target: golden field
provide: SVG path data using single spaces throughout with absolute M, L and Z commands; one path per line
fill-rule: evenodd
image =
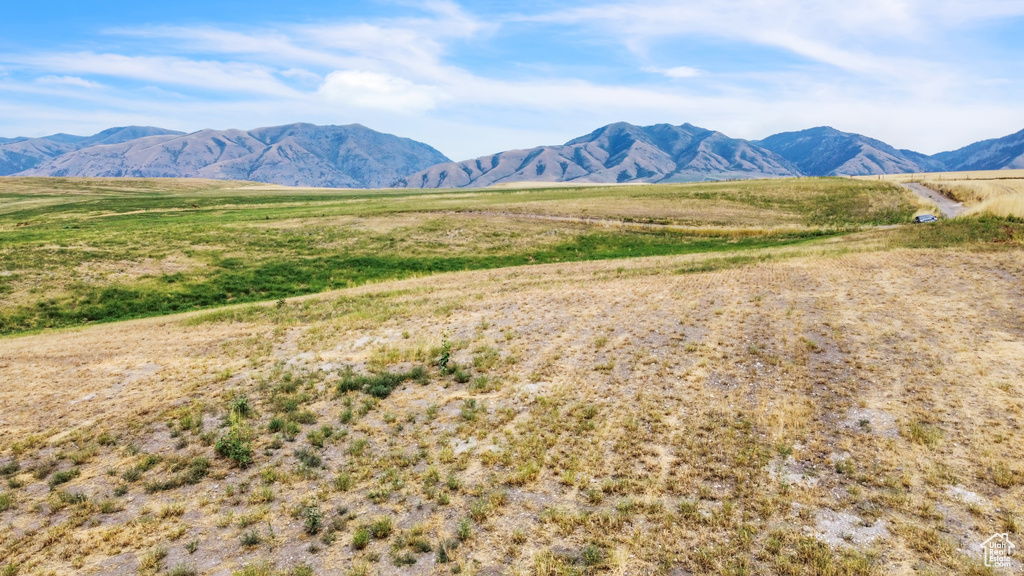
M 968 206 L 973 213 L 989 213 L 1002 216 L 1024 217 L 1024 170 L 999 170 L 991 171 L 956 172 L 888 175 L 882 176 L 881 180 L 893 182 L 918 182 L 951 198 Z M 859 177 L 866 180 L 879 179 L 878 177 Z

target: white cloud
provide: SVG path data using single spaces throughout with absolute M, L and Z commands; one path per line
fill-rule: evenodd
M 319 94 L 332 103 L 378 109 L 382 109 L 405 113 L 420 112 L 434 108 L 443 96 L 437 88 L 430 86 L 418 85 L 402 78 L 382 73 L 356 70 L 334 71 L 328 74 L 319 90 Z
M 199 61 L 169 56 L 126 56 L 118 54 L 76 53 L 57 53 L 23 57 L 13 56 L 4 58 L 9 62 L 53 72 L 124 78 L 149 82 L 229 92 L 254 92 L 267 95 L 294 96 L 295 92 L 274 77 L 271 70 L 259 64 L 239 62 Z
M 663 75 L 669 78 L 678 79 L 694 78 L 703 74 L 703 71 L 696 68 L 685 66 L 680 66 L 664 68 L 648 66 L 642 68 L 643 71 L 651 73 Z
M 55 85 L 62 85 L 73 86 L 90 89 L 96 89 L 105 87 L 102 84 L 79 77 L 75 76 L 59 76 L 49 75 L 37 78 L 36 82 L 40 84 Z

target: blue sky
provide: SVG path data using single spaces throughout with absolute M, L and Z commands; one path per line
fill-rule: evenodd
M 427 142 L 456 160 L 508 149 L 560 143 L 611 122 L 694 124 L 750 139 L 824 124 L 930 154 L 1024 129 L 1024 0 L 702 0 L 590 2 L 318 1 L 314 0 L 195 2 L 74 1 L 6 3 L 0 9 L 0 136 L 40 136 L 57 132 L 88 134 L 113 126 L 140 124 L 190 131 L 206 128 L 253 128 L 301 121 L 323 124 L 354 123 Z

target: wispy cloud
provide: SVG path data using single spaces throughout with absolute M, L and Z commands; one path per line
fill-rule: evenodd
M 105 87 L 101 83 L 74 76 L 60 76 L 48 75 L 37 78 L 35 81 L 40 84 L 49 85 L 64 85 L 90 89 L 97 89 Z
M 678 66 L 666 68 L 651 66 L 646 66 L 642 68 L 643 71 L 655 74 L 659 74 L 669 78 L 680 79 L 699 77 L 703 72 L 699 69 L 687 66 Z
M 131 56 L 109 53 L 80 52 L 76 53 L 60 53 L 6 57 L 7 61 L 21 66 L 53 72 L 129 79 L 155 83 L 229 92 L 252 92 L 269 95 L 294 96 L 294 92 L 286 86 L 274 75 L 273 70 L 260 64 L 244 62 L 224 62 L 212 60 L 197 61 L 175 56 Z

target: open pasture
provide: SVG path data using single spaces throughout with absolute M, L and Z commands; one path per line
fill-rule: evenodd
M 891 184 L 833 179 L 759 181 L 684 185 L 460 191 L 328 190 L 292 189 L 235 182 L 178 180 L 64 179 L 2 179 L 0 187 L 0 334 L 144 317 L 250 301 L 267 300 L 416 275 L 537 263 L 718 251 L 736 251 L 802 242 L 868 226 L 905 222 L 914 209 L 913 199 Z

